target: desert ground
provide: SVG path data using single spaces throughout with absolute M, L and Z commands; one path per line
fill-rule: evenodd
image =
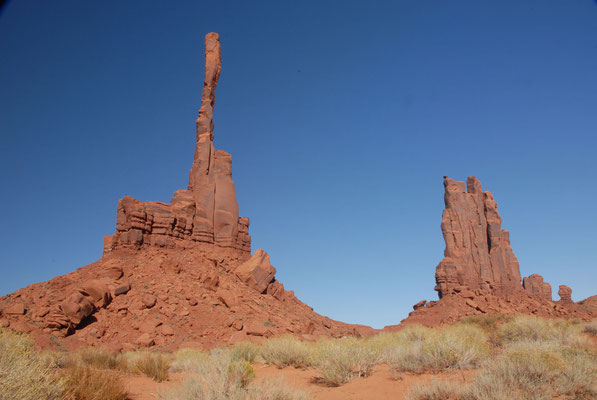
M 75 351 L 65 352 L 38 349 L 27 335 L 3 329 L 0 335 L 0 399 L 136 400 L 259 399 L 285 400 L 312 399 L 404 399 L 411 400 L 444 399 L 498 400 L 516 397 L 523 399 L 597 399 L 597 321 L 550 319 L 524 315 L 508 316 L 495 315 L 467 318 L 454 325 L 432 328 L 413 324 L 391 333 L 381 333 L 361 338 L 350 337 L 307 341 L 291 336 L 282 336 L 265 340 L 262 344 L 243 342 L 206 351 L 194 348 L 182 348 L 174 352 L 143 350 L 124 352 L 111 352 L 100 347 L 82 347 Z

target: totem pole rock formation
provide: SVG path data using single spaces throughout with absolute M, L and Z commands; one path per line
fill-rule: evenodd
M 196 146 L 188 187 L 175 193 L 170 203 L 142 202 L 127 196 L 119 200 L 115 234 L 104 238 L 104 252 L 100 260 L 49 281 L 31 285 L 0 298 L 0 326 L 29 333 L 40 347 L 78 348 L 83 345 L 106 346 L 117 351 L 126 351 L 148 346 L 173 351 L 183 346 L 208 349 L 244 341 L 260 342 L 269 337 L 285 334 L 294 334 L 310 340 L 320 337 L 372 334 L 373 328 L 342 323 L 315 313 L 312 308 L 302 302 L 275 277 L 276 271 L 267 253 L 259 248 L 252 256 L 248 218 L 239 218 L 235 189 L 231 174 L 231 157 L 226 152 L 214 149 L 213 120 L 215 93 L 221 68 L 219 36 L 210 32 L 205 39 L 206 68 L 199 115 L 196 121 Z
M 525 290 L 531 294 L 536 295 L 546 300 L 551 301 L 552 299 L 552 292 L 551 285 L 543 280 L 542 276 L 537 274 L 533 274 L 523 279 L 523 286 Z
M 218 33 L 208 33 L 205 39 L 205 75 L 200 108 L 196 124 L 196 143 L 193 164 L 190 172 L 188 188 L 176 191 L 169 205 L 159 202 L 142 202 L 126 196 L 118 202 L 116 230 L 114 235 L 105 237 L 104 246 L 105 253 L 120 247 L 138 247 L 145 244 L 166 247 L 191 247 L 198 242 L 213 244 L 220 247 L 233 248 L 247 253 L 251 252 L 251 239 L 249 235 L 249 218 L 239 217 L 235 188 L 232 178 L 231 156 L 223 150 L 215 150 L 213 145 L 214 131 L 213 115 L 215 100 L 215 92 L 221 69 L 221 53 Z
M 482 289 L 497 293 L 519 290 L 521 278 L 518 261 L 511 248 L 508 230 L 501 230 L 501 218 L 497 210 L 497 204 L 489 191 L 482 191 L 481 184 L 477 178 L 470 176 L 465 183 L 456 181 L 444 176 L 445 198 L 445 209 L 443 213 L 441 228 L 446 244 L 444 258 L 436 268 L 436 289 L 440 297 L 467 289 Z

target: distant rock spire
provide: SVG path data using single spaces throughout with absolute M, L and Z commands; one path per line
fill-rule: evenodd
M 436 289 L 441 296 L 466 289 L 483 289 L 495 292 L 505 292 L 521 289 L 519 265 L 510 245 L 509 232 L 501 229 L 501 218 L 497 210 L 497 204 L 489 191 L 483 191 L 479 180 L 471 175 L 466 182 L 456 181 L 444 176 L 445 196 L 445 208 L 443 214 L 441 228 L 446 243 L 445 256 L 436 269 Z

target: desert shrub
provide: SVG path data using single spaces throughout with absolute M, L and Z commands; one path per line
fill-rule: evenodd
M 405 397 L 405 400 L 458 400 L 463 399 L 464 394 L 463 390 L 442 380 L 433 380 L 429 385 L 416 385 L 408 391 Z
M 120 354 L 113 353 L 105 349 L 96 347 L 88 347 L 84 348 L 81 348 L 76 351 L 74 355 L 74 361 L 93 367 L 103 369 L 122 369 L 126 368 L 123 358 Z
M 0 400 L 32 400 L 45 399 L 50 400 L 62 398 L 64 384 L 55 367 L 50 361 L 35 351 L 32 341 L 26 336 L 0 329 Z
M 307 396 L 304 392 L 294 389 L 284 385 L 283 381 L 278 379 L 279 380 L 263 380 L 253 387 L 249 389 L 247 399 L 250 400 L 306 400 Z
M 314 365 L 322 376 L 323 381 L 329 384 L 338 386 L 344 384 L 357 377 L 364 377 L 370 375 L 374 366 L 379 362 L 380 356 L 379 352 L 372 342 L 363 339 L 349 338 L 342 339 L 327 339 L 321 340 L 316 344 L 314 352 Z
M 581 325 L 572 324 L 564 320 L 552 319 L 546 319 L 532 316 L 520 315 L 513 318 L 509 321 L 500 325 L 492 337 L 492 342 L 498 346 L 504 346 L 512 343 L 521 342 L 547 342 L 555 344 L 568 345 L 582 345 L 587 341 L 580 333 L 582 329 Z
M 250 382 L 255 378 L 256 374 L 254 367 L 248 362 L 244 360 L 239 360 L 233 361 L 228 365 L 228 379 L 236 385 L 240 386 L 242 388 L 247 388 Z
M 305 393 L 286 386 L 279 380 L 264 380 L 253 386 L 254 387 L 244 388 L 237 386 L 232 386 L 220 385 L 225 381 L 221 375 L 215 376 L 216 380 L 211 380 L 201 375 L 194 375 L 183 382 L 182 386 L 166 390 L 158 395 L 162 400 L 304 400 L 307 398 Z M 213 374 L 208 377 L 214 378 Z
M 597 336 L 597 321 L 592 321 L 592 322 L 585 324 L 583 331 L 593 336 Z
M 422 372 L 427 370 L 436 371 L 451 369 L 459 369 L 472 368 L 477 366 L 490 355 L 490 348 L 487 333 L 477 326 L 469 324 L 460 324 L 447 328 L 424 331 L 414 327 L 411 333 L 407 331 L 395 336 L 394 342 L 385 349 L 383 359 L 390 367 L 395 374 L 406 371 L 417 372 Z
M 255 361 L 254 360 L 260 353 L 261 350 L 259 345 L 249 342 L 243 342 L 235 344 L 230 350 L 233 360 L 244 360 L 250 363 Z
M 127 371 L 144 375 L 149 377 L 156 382 L 161 382 L 167 380 L 170 367 L 170 361 L 167 355 L 162 353 L 145 350 L 124 353 L 123 358 L 124 356 Z
M 246 378 L 243 382 L 243 377 L 249 378 L 250 372 L 243 369 L 245 361 L 232 361 L 231 352 L 223 349 L 214 349 L 209 355 L 196 351 L 185 350 L 182 357 L 187 371 L 198 372 L 185 381 L 182 386 L 160 393 L 161 398 L 169 400 L 219 400 L 230 399 L 234 400 L 246 398 L 246 388 L 242 386 L 247 382 Z M 238 366 L 231 366 L 236 362 Z M 176 353 L 179 358 L 182 356 Z
M 468 316 L 462 319 L 459 323 L 462 324 L 469 324 L 476 325 L 488 332 L 494 332 L 497 328 L 500 325 L 513 319 L 513 317 L 508 315 L 498 314 L 485 314 L 481 315 L 476 315 Z
M 112 371 L 96 369 L 85 365 L 74 365 L 63 370 L 66 388 L 65 393 L 65 398 L 71 400 L 125 400 L 128 398 L 125 384 L 116 372 Z
M 509 400 L 514 396 L 530 400 L 545 400 L 557 397 L 564 399 L 594 399 L 597 394 L 597 359 L 595 355 L 578 348 L 562 346 L 544 342 L 530 341 L 512 344 L 507 348 L 494 360 L 487 363 L 486 367 L 475 379 L 468 389 L 466 399 L 481 400 Z
M 261 347 L 261 355 L 265 362 L 280 367 L 292 366 L 298 368 L 305 368 L 312 365 L 312 346 L 305 342 L 301 341 L 290 335 L 266 340 Z
M 194 372 L 200 372 L 203 368 L 205 364 L 210 362 L 210 358 L 209 354 L 203 351 L 196 349 L 188 348 L 184 348 L 177 351 L 174 356 L 174 361 L 172 362 L 171 369 L 172 372 L 179 372 L 183 371 Z

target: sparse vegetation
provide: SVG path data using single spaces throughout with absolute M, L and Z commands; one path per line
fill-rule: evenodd
M 194 372 L 199 372 L 203 370 L 206 363 L 210 362 L 210 357 L 208 353 L 202 351 L 197 349 L 188 348 L 184 348 L 177 351 L 174 356 L 174 361 L 172 362 L 171 369 L 172 372 L 179 372 L 183 371 Z
M 545 319 L 537 317 L 523 315 L 519 315 L 504 323 L 498 326 L 495 332 L 491 337 L 493 343 L 497 346 L 504 346 L 518 342 L 548 342 L 554 344 L 565 345 L 582 345 L 587 339 L 581 335 L 582 326 L 578 324 L 573 324 L 567 321 L 555 319 Z
M 159 394 L 160 398 L 166 400 L 287 400 L 305 400 L 305 394 L 284 386 L 279 382 L 260 382 L 254 385 L 250 384 L 256 375 L 253 366 L 245 360 L 234 360 L 232 350 L 216 349 L 209 354 L 203 353 L 199 355 L 187 350 L 183 352 L 186 366 L 192 365 L 196 373 L 185 381 L 182 386 L 165 391 Z M 188 360 L 193 360 L 193 364 L 189 364 Z
M 292 366 L 298 368 L 305 368 L 311 366 L 313 362 L 311 345 L 299 340 L 289 335 L 266 340 L 261 347 L 261 355 L 265 362 L 269 364 L 275 365 L 281 368 L 288 366 Z
M 348 382 L 356 377 L 365 377 L 370 375 L 374 366 L 379 362 L 380 356 L 380 352 L 370 341 L 353 338 L 345 338 L 341 339 L 334 339 L 322 340 L 317 343 L 314 350 L 314 365 L 321 374 L 323 381 L 331 385 L 339 386 Z
M 407 327 L 386 339 L 386 346 L 383 358 L 397 375 L 402 372 L 420 372 L 431 371 L 436 372 L 451 369 L 465 369 L 477 367 L 490 353 L 490 347 L 488 343 L 488 337 L 484 330 L 472 324 L 459 324 L 441 329 L 433 329 L 417 326 Z
M 128 398 L 126 388 L 122 379 L 117 372 L 97 369 L 89 366 L 81 365 L 74 365 L 67 368 L 63 371 L 65 386 L 64 398 L 75 400 L 125 400 Z
M 127 353 L 125 354 L 128 370 L 134 373 L 139 373 L 147 376 L 157 382 L 165 381 L 168 377 L 168 372 L 170 368 L 170 361 L 168 356 L 162 353 L 149 351 L 136 351 L 138 352 Z
M 0 329 L 0 400 L 109 400 L 125 400 L 127 395 L 123 379 L 129 374 L 143 374 L 158 382 L 166 380 L 169 372 L 186 372 L 192 374 L 183 384 L 159 393 L 163 400 L 301 400 L 307 398 L 305 394 L 285 385 L 281 381 L 258 379 L 253 362 L 263 362 L 280 367 L 315 368 L 319 382 L 332 386 L 342 385 L 356 378 L 369 376 L 376 365 L 386 362 L 397 376 L 409 372 L 420 373 L 479 368 L 467 384 L 456 385 L 440 376 L 429 384 L 411 388 L 407 395 L 407 400 L 505 400 L 515 398 L 530 400 L 582 400 L 597 399 L 597 351 L 594 341 L 588 336 L 597 333 L 597 324 L 524 316 L 508 317 L 468 318 L 455 325 L 439 328 L 428 328 L 416 325 L 408 326 L 395 333 L 378 335 L 368 338 L 322 339 L 314 343 L 302 341 L 292 336 L 268 339 L 262 345 L 240 343 L 228 348 L 217 348 L 208 353 L 200 350 L 185 348 L 171 354 L 143 350 L 117 354 L 98 348 L 83 348 L 71 353 L 37 351 L 27 336 Z
M 232 356 L 233 360 L 242 360 L 246 361 L 250 363 L 254 362 L 256 358 L 260 355 L 261 349 L 259 345 L 249 342 L 242 342 L 236 344 L 231 348 Z
M 584 329 L 583 331 L 588 334 L 593 336 L 597 336 L 597 321 L 592 321 L 592 322 L 585 324 Z
M 79 363 L 96 368 L 114 370 L 118 369 L 122 370 L 126 370 L 126 363 L 121 354 L 111 352 L 105 349 L 96 347 L 86 347 L 78 350 L 74 353 L 72 362 Z
M 60 399 L 64 389 L 64 382 L 50 362 L 34 349 L 33 344 L 28 337 L 0 329 L 0 400 L 32 400 L 45 399 L 49 400 Z

